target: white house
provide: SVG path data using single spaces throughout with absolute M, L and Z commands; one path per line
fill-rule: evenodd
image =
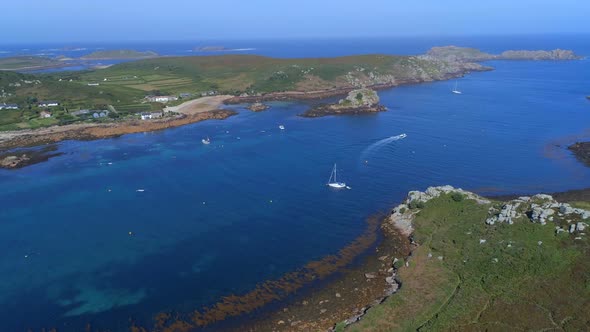
M 141 113 L 141 119 L 144 120 L 159 118 L 160 118 L 163 116 L 162 112 L 156 112 L 150 113 L 145 112 Z
M 16 104 L 12 104 L 0 103 L 0 110 L 6 109 L 7 110 L 14 110 L 19 108 L 20 107 Z
M 41 107 L 54 107 L 59 106 L 59 102 L 55 101 L 41 101 L 43 102 L 39 102 L 38 106 Z
M 52 115 L 52 113 L 48 111 L 44 111 L 46 110 L 40 112 L 40 117 L 43 118 L 50 118 Z
M 145 98 L 150 102 L 155 102 L 166 103 L 170 101 L 174 101 L 178 100 L 178 97 L 174 96 L 149 96 Z

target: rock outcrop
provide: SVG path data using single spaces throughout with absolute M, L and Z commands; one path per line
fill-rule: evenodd
M 257 102 L 255 103 L 254 103 L 249 106 L 248 105 L 248 109 L 254 112 L 260 112 L 266 110 L 270 108 L 268 105 L 258 102 Z
M 410 191 L 404 202 L 393 209 L 389 218 L 389 222 L 399 229 L 405 235 L 410 236 L 414 231 L 412 222 L 414 218 L 414 214 L 427 202 L 444 194 L 450 194 L 454 193 L 462 196 L 462 198 L 475 200 L 479 204 L 488 204 L 492 202 L 471 192 L 466 191 L 462 189 L 446 185 L 447 186 L 429 187 L 425 192 L 417 191 Z
M 551 195 L 539 194 L 531 197 L 521 197 L 507 202 L 499 206 L 494 206 L 489 209 L 489 216 L 485 222 L 489 225 L 494 225 L 498 223 L 514 224 L 518 220 L 529 220 L 534 223 L 545 225 L 550 222 L 555 224 L 557 234 L 566 231 L 572 234 L 582 232 L 589 224 L 585 221 L 590 219 L 590 211 L 573 207 L 567 203 L 558 203 Z
M 444 194 L 451 194 L 453 198 L 474 200 L 479 204 L 491 204 L 485 223 L 491 226 L 502 224 L 512 225 L 517 222 L 527 221 L 543 225 L 554 223 L 557 233 L 565 232 L 582 236 L 586 234 L 582 233 L 590 224 L 590 211 L 584 209 L 572 207 L 569 203 L 558 203 L 552 196 L 544 194 L 538 194 L 531 197 L 525 196 L 502 203 L 496 203 L 471 192 L 449 186 L 440 186 L 438 187 L 430 187 L 425 191 L 410 191 L 404 202 L 393 209 L 389 218 L 388 222 L 407 236 L 411 236 L 414 230 L 413 225 L 415 214 L 423 208 L 425 203 Z
M 301 116 L 308 117 L 319 117 L 329 115 L 356 114 L 361 114 L 381 112 L 386 110 L 386 108 L 379 104 L 379 98 L 376 92 L 370 89 L 363 88 L 350 91 L 346 98 L 340 100 L 338 103 L 318 106 L 311 109 L 302 114 Z

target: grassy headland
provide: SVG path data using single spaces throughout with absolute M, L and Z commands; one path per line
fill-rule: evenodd
M 590 262 L 587 258 L 590 253 L 590 244 L 582 229 L 571 233 L 566 230 L 584 220 L 576 214 L 563 214 L 560 207 L 546 225 L 531 222 L 525 214 L 516 216 L 513 224 L 504 223 L 486 224 L 490 208 L 500 208 L 505 204 L 500 202 L 477 202 L 460 194 L 448 193 L 401 212 L 413 215 L 413 237 L 418 245 L 408 260 L 408 266 L 399 269 L 400 290 L 382 304 L 371 309 L 359 323 L 349 326 L 348 331 L 393 331 L 488 330 L 493 331 L 518 330 L 588 330 L 590 326 Z M 532 197 L 535 204 L 554 204 L 546 200 Z M 556 227 L 565 227 L 566 231 L 556 231 Z

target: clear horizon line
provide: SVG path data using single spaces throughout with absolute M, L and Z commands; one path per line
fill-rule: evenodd
M 509 36 L 513 37 L 540 36 L 581 36 L 590 35 L 590 32 L 568 32 L 536 33 L 492 33 L 470 34 L 425 34 L 405 35 L 361 36 L 293 36 L 281 38 L 279 37 L 267 37 L 263 36 L 255 37 L 211 37 L 189 38 L 167 39 L 138 39 L 128 40 L 104 39 L 88 41 L 76 40 L 52 40 L 36 41 L 32 40 L 26 41 L 11 41 L 0 44 L 1 45 L 46 44 L 75 44 L 118 43 L 122 44 L 129 43 L 144 43 L 148 42 L 161 43 L 186 42 L 221 41 L 274 41 L 305 40 L 309 41 L 314 40 L 344 40 L 367 39 L 397 39 L 420 38 L 458 38 L 481 37 L 504 37 Z

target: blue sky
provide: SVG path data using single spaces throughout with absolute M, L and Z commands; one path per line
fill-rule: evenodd
M 0 24 L 1 37 L 0 43 L 15 42 L 170 40 L 228 39 L 356 37 L 375 36 L 452 35 L 554 33 L 590 33 L 588 18 L 590 11 L 590 0 L 495 0 L 491 1 L 461 0 L 291 0 L 169 0 L 165 1 L 141 0 L 3 0 Z

